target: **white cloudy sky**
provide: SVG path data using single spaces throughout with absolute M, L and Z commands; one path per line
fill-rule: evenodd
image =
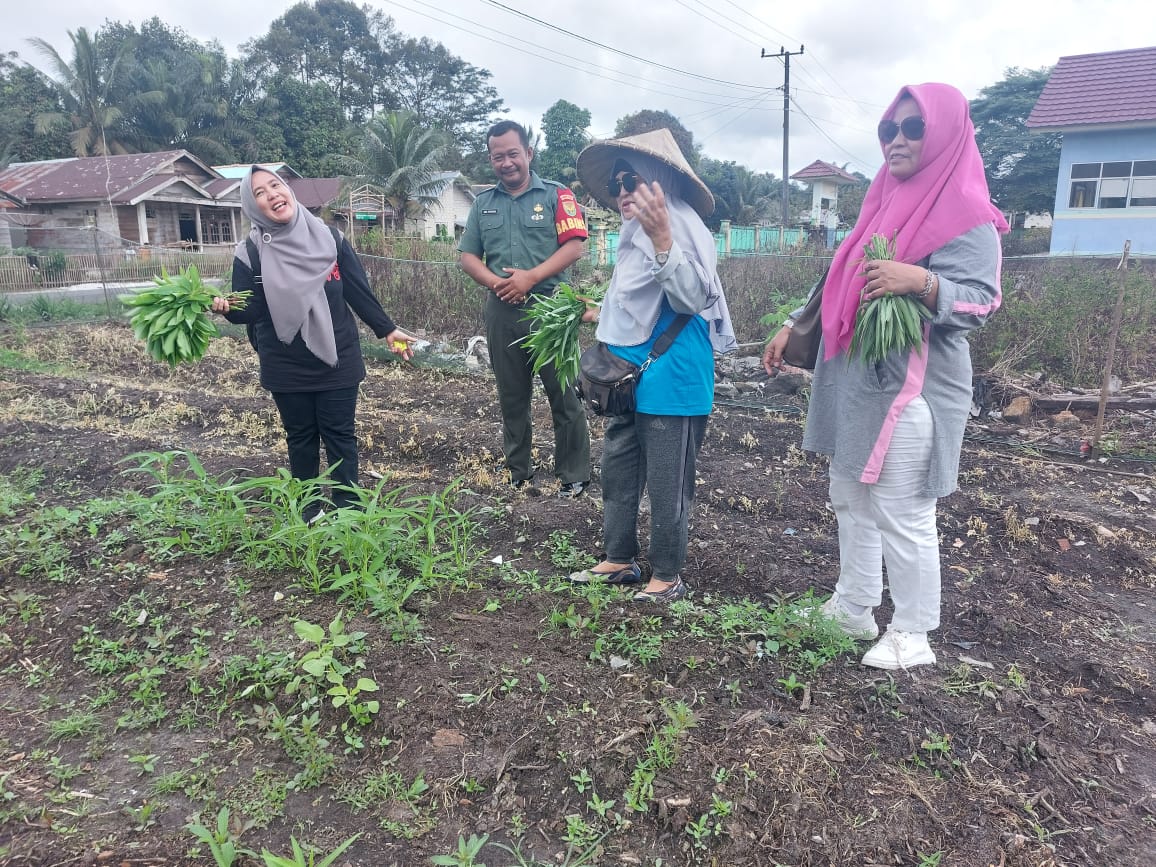
M 782 61 L 759 56 L 806 46 L 804 55 L 791 58 L 790 172 L 819 158 L 873 175 L 881 160 L 873 131 L 882 109 L 903 83 L 943 80 L 960 88 L 969 98 L 1003 77 L 1007 67 L 1035 68 L 1053 64 L 1059 57 L 1156 45 L 1156 19 L 1147 0 L 934 0 L 888 4 L 846 0 L 786 2 L 773 0 L 367 0 L 393 18 L 402 33 L 431 37 L 471 64 L 489 70 L 511 118 L 537 127 L 545 110 L 560 98 L 592 111 L 592 134 L 609 137 L 619 117 L 646 108 L 670 111 L 690 129 L 706 155 L 780 175 L 782 168 Z M 154 15 L 203 41 L 218 39 L 233 56 L 239 43 L 266 33 L 269 23 L 293 4 L 280 0 L 3 0 L 0 51 L 18 51 L 25 60 L 41 62 L 27 38 L 43 37 L 67 56 L 69 29 L 97 29 L 106 19 L 137 23 Z

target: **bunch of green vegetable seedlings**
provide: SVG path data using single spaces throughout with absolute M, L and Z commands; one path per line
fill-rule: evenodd
M 600 303 L 605 290 L 599 287 L 586 295 L 580 295 L 568 284 L 560 283 L 552 296 L 538 298 L 527 310 L 524 318 L 531 321 L 531 331 L 521 344 L 530 351 L 533 364 L 533 373 L 537 374 L 544 366 L 553 365 L 560 385 L 564 390 L 578 379 L 580 358 L 579 331 L 583 315 L 587 309 Z
M 155 359 L 174 366 L 183 362 L 195 362 L 204 356 L 211 339 L 219 334 L 208 316 L 214 297 L 221 294 L 203 282 L 196 266 L 192 265 L 171 277 L 164 268 L 155 280 L 156 286 L 132 295 L 120 296 L 120 302 L 135 309 L 130 321 L 137 338 L 146 342 L 148 352 Z M 243 309 L 251 292 L 240 292 L 227 296 L 232 309 Z
M 858 310 L 849 353 L 851 357 L 858 355 L 867 363 L 876 363 L 895 350 L 906 351 L 922 346 L 924 321 L 932 318 L 931 311 L 922 303 L 909 295 L 895 295 L 888 293 L 871 301 L 861 304 Z M 895 240 L 875 233 L 864 247 L 864 260 L 895 260 Z

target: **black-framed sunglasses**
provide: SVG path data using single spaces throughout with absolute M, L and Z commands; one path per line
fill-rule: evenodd
M 913 141 L 922 139 L 926 131 L 926 124 L 922 116 L 910 116 L 897 123 L 892 120 L 882 120 L 878 126 L 878 137 L 883 144 L 889 144 L 901 131 L 907 140 Z
M 637 173 L 631 172 L 622 173 L 621 179 L 614 177 L 609 180 L 607 187 L 610 197 L 615 199 L 623 189 L 628 193 L 634 192 L 639 183 L 644 181 Z

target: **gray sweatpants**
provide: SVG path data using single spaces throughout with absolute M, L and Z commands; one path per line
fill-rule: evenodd
M 696 458 L 705 436 L 709 416 L 661 416 L 635 413 L 613 418 L 606 428 L 601 472 L 604 509 L 604 539 L 607 559 L 613 562 L 628 562 L 640 552 L 637 528 L 639 507 L 643 490 L 649 490 L 651 527 L 648 557 L 655 578 L 664 581 L 674 581 L 685 564 L 688 538 L 688 526 L 694 498 Z

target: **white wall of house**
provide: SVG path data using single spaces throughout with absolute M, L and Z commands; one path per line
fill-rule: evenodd
M 455 226 L 458 222 L 464 225 L 474 198 L 459 175 L 444 188 L 437 202 L 428 215 L 412 224 L 421 235 L 428 240 L 439 234 L 438 225 L 444 226 L 444 233 L 450 238 L 456 237 Z

